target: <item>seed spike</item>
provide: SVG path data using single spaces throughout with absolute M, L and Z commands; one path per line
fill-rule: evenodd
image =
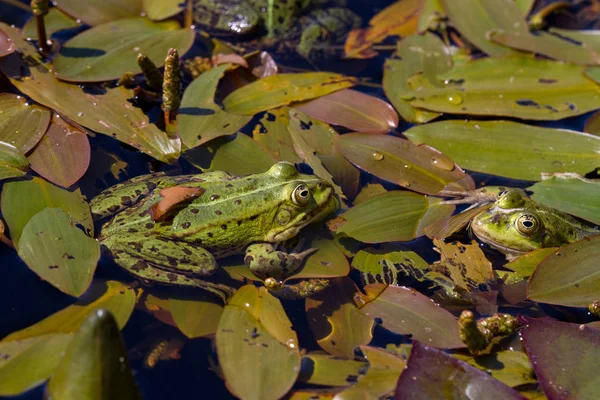
M 181 96 L 181 80 L 180 73 L 179 58 L 177 50 L 171 47 L 165 60 L 165 67 L 163 85 L 163 103 L 162 107 L 165 120 L 165 125 L 168 126 L 170 122 L 176 118 L 177 112 L 180 106 Z
M 154 63 L 147 55 L 140 53 L 137 57 L 137 62 L 144 76 L 149 87 L 156 90 L 160 90 L 163 85 L 163 77 Z

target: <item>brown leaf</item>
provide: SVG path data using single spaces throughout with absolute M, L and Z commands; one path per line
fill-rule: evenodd
M 248 63 L 246 59 L 237 54 L 217 54 L 212 57 L 212 64 L 217 65 L 228 63 L 236 64 L 244 67 L 248 69 Z
M 154 204 L 150 209 L 150 214 L 153 221 L 159 221 L 175 206 L 180 203 L 193 199 L 200 196 L 205 192 L 204 188 L 197 187 L 175 186 L 169 188 L 161 189 L 159 193 L 163 197 L 160 201 Z

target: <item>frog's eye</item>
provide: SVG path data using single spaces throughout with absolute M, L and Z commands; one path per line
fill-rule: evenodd
M 297 205 L 301 206 L 305 206 L 310 200 L 311 194 L 308 188 L 303 184 L 299 184 L 294 190 L 291 197 L 292 197 L 292 202 Z
M 516 220 L 516 227 L 518 231 L 522 234 L 530 236 L 538 232 L 541 226 L 539 219 L 535 216 L 531 214 L 524 214 L 519 216 Z

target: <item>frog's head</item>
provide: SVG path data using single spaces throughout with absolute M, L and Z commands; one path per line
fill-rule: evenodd
M 500 195 L 496 203 L 488 210 L 481 213 L 474 218 L 471 224 L 471 229 L 478 239 L 506 254 L 518 254 L 544 247 L 544 238 L 546 234 L 543 219 L 537 212 L 535 207 L 528 207 L 528 203 L 518 190 L 507 190 Z
M 337 210 L 341 203 L 330 183 L 314 175 L 300 174 L 293 165 L 287 162 L 278 162 L 265 173 L 280 183 L 280 202 L 273 215 L 273 220 L 265 240 L 272 242 L 284 241 L 295 236 L 301 228 L 324 217 Z

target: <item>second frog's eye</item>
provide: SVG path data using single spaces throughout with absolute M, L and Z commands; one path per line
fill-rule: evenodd
M 307 205 L 310 200 L 311 195 L 309 189 L 303 184 L 301 184 L 296 187 L 292 193 L 292 202 L 297 205 L 302 206 Z
M 518 231 L 522 234 L 530 236 L 538 232 L 541 225 L 539 219 L 535 215 L 529 214 L 521 214 L 516 220 L 516 227 Z

